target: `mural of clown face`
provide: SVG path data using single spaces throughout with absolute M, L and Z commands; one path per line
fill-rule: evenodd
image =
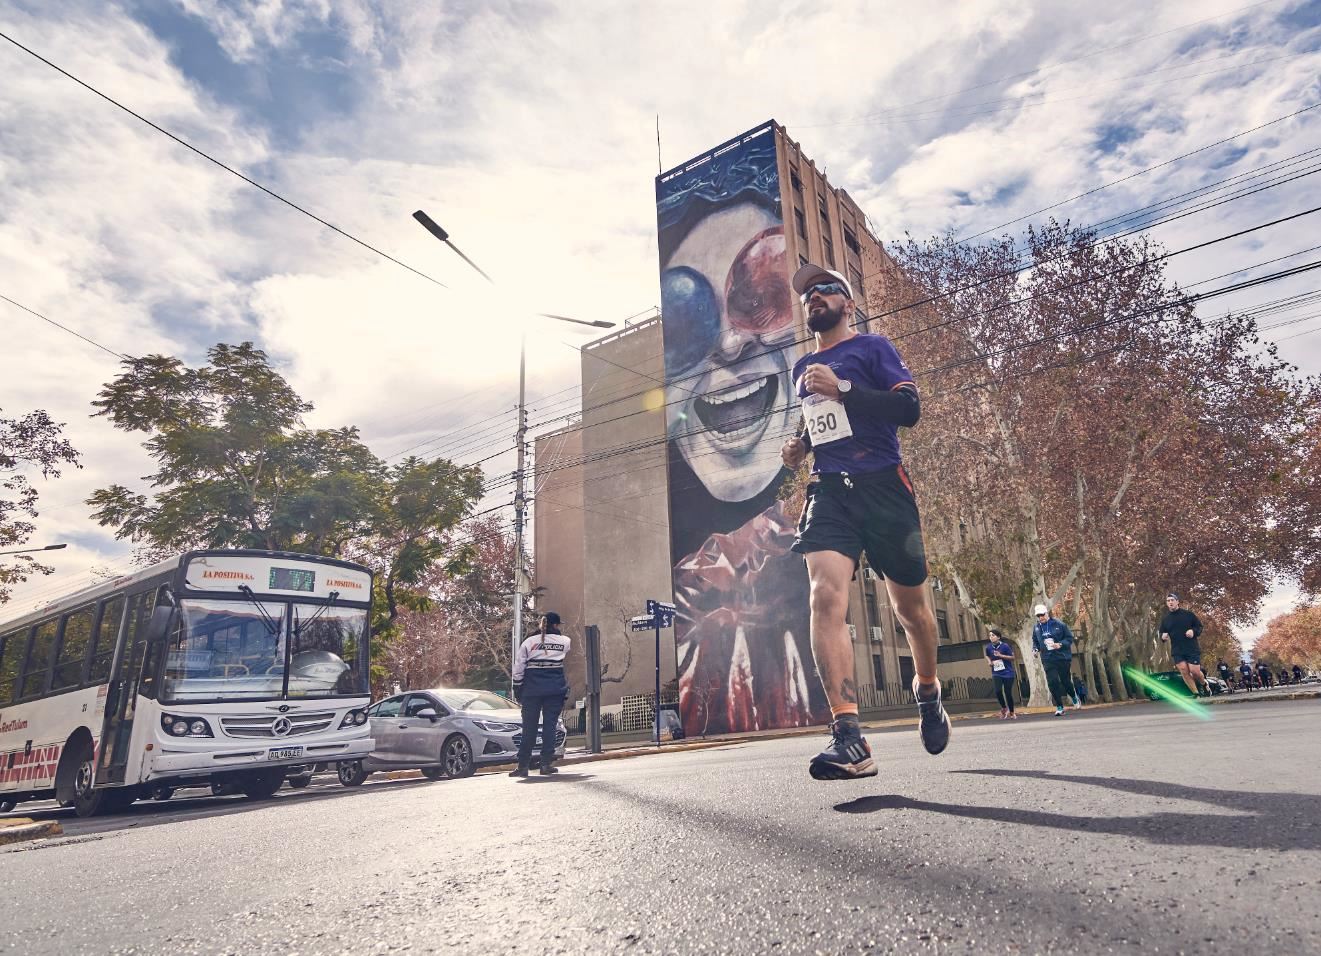
M 682 240 L 662 268 L 661 287 L 666 343 L 668 434 L 691 469 L 713 497 L 724 502 L 747 501 L 768 487 L 780 473 L 779 446 L 798 412 L 788 375 L 793 361 L 794 297 L 789 285 L 782 223 L 777 215 L 757 202 L 740 202 L 704 217 Z

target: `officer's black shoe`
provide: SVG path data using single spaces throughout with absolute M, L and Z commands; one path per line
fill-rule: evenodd
M 514 770 L 508 773 L 508 777 L 524 778 L 529 776 L 529 767 L 526 765 L 520 765 Z
M 558 773 L 558 769 L 549 764 L 542 764 L 539 771 L 540 775 L 552 775 Z

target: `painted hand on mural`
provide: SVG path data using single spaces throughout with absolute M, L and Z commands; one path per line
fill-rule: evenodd
M 680 710 L 688 733 L 720 733 L 821 723 L 829 717 L 819 683 L 802 662 L 809 659 L 807 585 L 801 559 L 789 550 L 793 540 L 793 521 L 779 502 L 731 534 L 712 535 L 701 549 L 681 561 L 675 572 L 676 630 L 680 660 Z

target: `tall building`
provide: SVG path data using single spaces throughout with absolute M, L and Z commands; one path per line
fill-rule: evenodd
M 850 278 L 864 329 L 886 331 L 876 316 L 898 303 L 887 253 L 848 192 L 832 186 L 781 125 L 771 120 L 656 178 L 662 314 L 595 341 L 582 350 L 582 420 L 535 441 L 535 545 L 542 606 L 556 608 L 572 626 L 599 625 L 608 669 L 603 704 L 651 691 L 654 680 L 654 636 L 628 632 L 627 619 L 643 611 L 647 598 L 674 599 L 680 614 L 661 647 L 662 682 L 678 682 L 680 710 L 688 733 L 737 731 L 823 723 L 830 715 L 810 654 L 806 571 L 801 557 L 790 552 L 798 505 L 779 458 L 779 445 L 802 425 L 788 370 L 812 341 L 789 277 L 808 260 L 835 269 Z M 901 704 L 913 674 L 911 657 L 880 580 L 865 567 L 855 582 L 849 612 L 860 701 L 865 708 Z M 969 677 L 987 673 L 975 644 L 985 632 L 931 583 L 944 658 L 966 657 Z M 584 685 L 579 643 L 570 674 L 576 697 Z

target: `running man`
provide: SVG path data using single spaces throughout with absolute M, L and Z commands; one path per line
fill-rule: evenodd
M 1233 685 L 1232 680 L 1232 673 L 1228 664 L 1221 658 L 1217 665 L 1217 669 L 1220 680 L 1225 684 L 1226 688 L 1232 690 Z
M 1042 662 L 1052 700 L 1056 708 L 1055 717 L 1064 716 L 1064 700 L 1074 701 L 1071 670 L 1074 635 L 1064 622 L 1053 617 L 1045 604 L 1037 604 L 1034 611 L 1037 621 L 1033 631 L 1033 647 Z
M 1017 719 L 1014 700 L 1014 685 L 1016 681 L 1016 675 L 1014 667 L 1014 650 L 1012 645 L 1004 639 L 1002 631 L 994 627 L 989 629 L 990 637 L 985 653 L 989 661 L 997 699 L 1001 703 L 1000 719 Z
M 1249 692 L 1252 690 L 1253 682 L 1252 667 L 1246 660 L 1242 660 L 1239 667 L 1242 684 L 1245 690 Z
M 1211 697 L 1211 691 L 1201 667 L 1199 638 L 1203 625 L 1194 613 L 1180 607 L 1180 597 L 1175 593 L 1170 593 L 1166 598 L 1167 611 L 1159 625 L 1161 640 L 1169 642 L 1173 661 L 1187 687 L 1197 697 Z
M 780 453 L 785 466 L 795 470 L 810 452 L 814 455 L 813 472 L 793 549 L 805 555 L 810 585 L 810 632 L 813 655 L 832 712 L 831 745 L 811 760 L 808 772 L 817 780 L 853 779 L 877 774 L 869 744 L 860 732 L 852 647 L 846 624 L 849 586 L 864 551 L 872 568 L 884 575 L 889 600 L 906 634 L 916 672 L 912 689 L 918 703 L 920 736 L 925 749 L 934 756 L 946 749 L 952 728 L 942 703 L 936 664 L 937 628 L 924 586 L 927 570 L 918 509 L 910 480 L 902 465 L 897 429 L 917 424 L 921 403 L 910 373 L 890 340 L 879 334 L 857 334 L 852 327 L 855 306 L 853 288 L 840 273 L 808 263 L 791 279 L 815 338 L 815 350 L 795 363 L 792 376 L 806 421 L 805 433 L 785 441 Z

